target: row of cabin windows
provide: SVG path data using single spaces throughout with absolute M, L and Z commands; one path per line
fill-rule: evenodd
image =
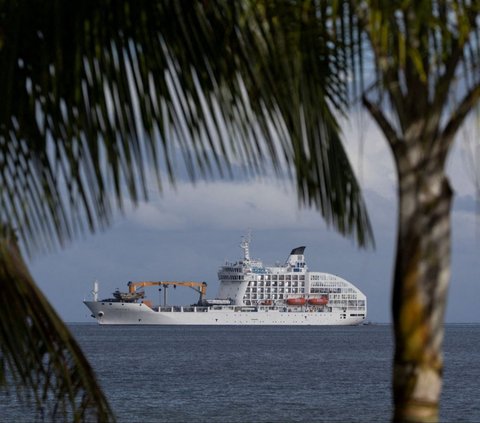
M 329 305 L 341 307 L 356 308 L 364 308 L 365 306 L 365 301 L 363 300 L 342 300 L 330 299 L 329 301 Z
M 305 287 L 265 287 L 267 288 L 262 287 L 258 287 L 252 286 L 254 287 L 248 287 L 246 288 L 246 292 L 282 292 L 286 290 L 300 290 L 303 292 L 305 289 Z
M 342 293 L 344 294 L 332 294 L 331 293 L 330 298 L 335 299 L 341 299 L 356 300 L 357 298 L 357 294 L 348 294 Z
M 310 292 L 313 293 L 325 294 L 336 293 L 340 293 L 342 292 L 342 288 L 334 288 L 316 287 L 311 287 Z
M 257 293 L 305 293 L 305 289 L 303 288 L 285 288 L 275 289 L 251 288 L 247 288 L 246 291 L 247 294 L 250 293 L 254 294 Z
M 278 287 L 276 286 L 284 287 L 282 286 L 291 287 L 289 286 L 296 287 L 300 286 L 304 287 L 305 286 L 305 282 L 291 281 L 280 281 L 276 282 L 266 281 L 251 281 L 248 286 L 268 287 L 272 286 L 273 287 Z
M 350 287 L 346 287 L 344 283 L 340 282 L 336 284 L 330 284 L 327 288 L 327 285 L 321 282 L 310 281 L 310 286 L 320 290 L 323 293 L 334 292 L 338 293 L 339 292 L 354 294 L 358 292 L 355 288 Z
M 226 280 L 244 280 L 244 277 L 240 275 L 236 275 L 220 274 L 219 277 L 219 279 Z
M 305 280 L 305 275 L 261 275 L 259 280 L 264 280 L 268 281 L 270 280 L 274 281 L 278 280 L 281 281 L 288 280 L 286 281 L 295 280 Z
M 311 273 L 310 278 L 311 280 L 320 281 L 336 281 L 337 279 L 338 278 L 334 275 L 328 274 L 312 275 Z
M 240 273 L 242 270 L 242 268 L 238 267 L 240 268 L 226 267 L 222 267 L 222 271 L 227 272 L 231 272 Z
M 310 278 L 310 282 L 312 286 L 327 287 L 344 287 L 345 289 L 349 289 L 354 291 L 355 289 L 350 287 L 349 288 L 350 284 L 342 281 L 340 280 L 331 281 L 327 282 L 319 281 L 315 281 L 311 276 Z
M 257 295 L 255 294 L 250 295 L 252 296 L 246 295 L 244 296 L 244 300 L 261 300 L 268 299 L 275 300 L 279 299 L 280 300 L 287 299 L 288 297 L 288 295 L 280 294 L 275 294 L 271 296 L 265 296 L 262 294 Z

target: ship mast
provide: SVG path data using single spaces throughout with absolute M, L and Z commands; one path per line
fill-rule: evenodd
M 98 301 L 99 285 L 98 281 L 96 279 L 93 284 L 93 290 L 91 292 L 93 296 L 93 301 Z
M 249 244 L 251 240 L 251 232 L 249 231 L 247 235 L 247 236 L 242 237 L 242 241 L 240 245 L 244 252 L 244 261 L 248 261 L 250 260 L 249 245 Z

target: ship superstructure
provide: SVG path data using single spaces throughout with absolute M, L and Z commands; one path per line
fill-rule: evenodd
M 84 301 L 100 324 L 193 324 L 220 325 L 225 324 L 248 325 L 352 325 L 364 323 L 367 313 L 367 300 L 365 295 L 351 283 L 335 275 L 319 272 L 310 272 L 305 261 L 305 246 L 294 248 L 283 265 L 265 266 L 262 261 L 250 258 L 250 237 L 243 237 L 241 245 L 243 252 L 243 258 L 235 262 L 227 262 L 218 270 L 219 290 L 216 299 L 206 299 L 206 283 L 165 281 L 153 282 L 129 282 L 129 293 L 114 292 L 114 298 L 97 301 Z M 198 303 L 188 306 L 168 306 L 166 295 L 166 287 L 171 286 L 188 286 L 201 294 Z M 158 285 L 164 286 L 164 305 L 153 306 L 150 300 L 145 300 L 143 291 L 136 291 L 139 287 Z

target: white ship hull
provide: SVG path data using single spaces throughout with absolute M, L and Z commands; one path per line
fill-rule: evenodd
M 99 324 L 106 325 L 273 325 L 277 326 L 288 325 L 304 326 L 313 325 L 357 325 L 364 322 L 364 317 L 351 315 L 342 311 L 322 312 L 311 309 L 305 309 L 297 311 L 282 311 L 281 309 L 228 307 L 162 307 L 160 311 L 156 311 L 144 304 L 140 303 L 85 301 L 85 305 L 91 310 L 93 316 Z

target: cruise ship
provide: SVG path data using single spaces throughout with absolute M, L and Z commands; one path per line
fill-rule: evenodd
M 299 325 L 356 325 L 364 323 L 367 315 L 367 300 L 365 295 L 351 283 L 333 274 L 309 271 L 305 261 L 305 246 L 294 248 L 283 265 L 265 266 L 262 261 L 250 258 L 250 236 L 243 238 L 240 246 L 243 251 L 243 258 L 235 262 L 227 262 L 218 270 L 219 288 L 217 297 L 213 299 L 206 298 L 207 282 L 185 281 L 141 281 L 128 283 L 128 292 L 115 291 L 112 298 L 98 300 L 98 283 L 94 282 L 93 301 L 83 301 L 98 323 L 104 325 Z M 199 294 L 199 302 L 186 306 L 168 305 L 167 292 L 172 287 L 189 287 Z M 153 305 L 151 300 L 146 299 L 144 287 L 156 286 L 163 290 L 163 305 Z

